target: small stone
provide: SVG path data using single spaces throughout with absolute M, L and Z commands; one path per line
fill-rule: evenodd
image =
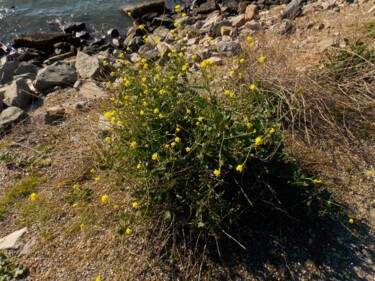
M 233 41 L 222 41 L 217 44 L 217 50 L 219 54 L 224 55 L 230 57 L 236 55 L 237 55 L 242 51 L 240 43 Z
M 23 248 L 21 252 L 20 251 L 20 255 L 27 255 L 31 253 L 32 252 L 32 248 L 35 246 L 37 239 L 34 237 L 32 238 L 27 242 L 26 243 Z
M 257 5 L 253 4 L 251 4 L 247 6 L 245 13 L 245 19 L 248 20 L 253 20 L 258 13 L 258 9 Z
M 232 36 L 232 35 L 234 31 L 233 27 L 229 26 L 222 26 L 221 29 L 221 36 Z
M 234 27 L 238 28 L 242 26 L 246 23 L 245 15 L 244 14 L 240 14 L 240 15 L 234 17 L 230 19 L 230 21 L 233 27 Z
M 82 83 L 82 84 L 79 88 L 79 94 L 84 97 L 90 99 L 98 99 L 102 98 L 106 96 L 106 93 L 92 81 L 86 81 Z
M 119 31 L 117 29 L 113 28 L 107 31 L 107 35 L 111 37 L 112 38 L 118 38 L 120 35 Z
M 30 89 L 28 84 L 26 80 L 22 78 L 20 78 L 14 81 L 13 81 L 9 88 L 6 91 L 4 95 L 4 103 L 9 106 L 14 106 L 22 109 L 26 109 L 29 105 L 31 100 Z

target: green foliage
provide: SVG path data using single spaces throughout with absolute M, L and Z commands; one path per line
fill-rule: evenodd
M 104 139 L 108 144 L 110 154 L 109 159 L 116 170 L 128 179 L 132 177 L 135 183 L 131 190 L 133 198 L 140 204 L 137 210 L 143 216 L 173 222 L 175 229 L 189 229 L 190 233 L 199 233 L 203 231 L 217 237 L 224 232 L 230 232 L 250 210 L 256 210 L 261 205 L 276 206 L 282 204 L 278 195 L 290 201 L 296 188 L 303 186 L 307 190 L 311 184 L 311 179 L 298 176 L 299 168 L 283 153 L 283 144 L 276 112 L 278 101 L 277 96 L 263 90 L 260 83 L 245 84 L 241 77 L 246 69 L 245 58 L 235 61 L 235 68 L 227 73 L 221 73 L 212 60 L 205 60 L 200 63 L 199 69 L 189 69 L 194 55 L 186 60 L 183 48 L 168 54 L 169 61 L 163 67 L 143 60 L 132 67 L 128 65 L 125 69 L 111 74 L 121 80 L 119 93 L 112 98 L 117 110 L 105 112 L 105 116 L 114 125 L 114 136 Z M 264 56 L 261 62 L 248 60 L 263 67 Z
M 367 44 L 360 40 L 358 40 L 354 43 L 350 43 L 348 39 L 345 39 L 346 45 L 350 47 L 346 50 L 344 49 L 336 52 L 329 58 L 329 62 L 325 63 L 325 67 L 333 71 L 333 78 L 338 81 L 344 80 L 346 78 L 358 76 L 366 73 L 365 69 L 368 68 L 369 64 L 375 64 L 375 51 L 368 48 Z
M 21 265 L 17 265 L 4 254 L 0 252 L 0 281 L 6 281 L 17 280 L 23 278 L 24 278 L 28 275 L 29 271 L 28 270 L 25 266 Z
M 366 24 L 365 23 L 366 32 L 366 36 L 371 38 L 375 38 L 375 22 L 370 22 Z
M 4 215 L 7 211 L 7 207 L 17 202 L 17 200 L 23 199 L 30 195 L 31 193 L 35 192 L 35 188 L 42 183 L 47 179 L 40 177 L 36 177 L 30 176 L 32 177 L 27 177 L 22 180 L 13 186 L 8 186 L 5 191 L 4 195 L 0 198 L 0 217 L 4 216 Z

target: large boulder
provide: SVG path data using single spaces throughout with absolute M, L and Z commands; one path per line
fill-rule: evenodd
M 16 80 L 12 82 L 12 83 L 5 92 L 4 96 L 4 100 L 3 102 L 8 106 L 13 106 L 18 107 L 22 109 L 26 109 L 29 105 L 32 99 L 31 95 L 30 94 L 30 88 L 26 80 L 22 78 L 20 78 Z
M 55 63 L 39 71 L 35 81 L 35 87 L 37 90 L 42 92 L 51 88 L 58 86 L 65 87 L 74 85 L 77 79 L 77 73 L 75 69 L 68 64 L 64 62 L 55 62 Z
M 245 19 L 248 20 L 253 20 L 258 13 L 258 6 L 255 4 L 251 4 L 249 5 L 248 5 L 245 11 Z
M 219 9 L 219 8 L 215 0 L 210 0 L 202 4 L 198 7 L 192 10 L 194 15 L 203 14 L 208 14 L 214 11 Z
M 27 35 L 20 35 L 14 38 L 14 42 L 13 47 L 17 48 L 24 47 L 31 48 L 42 51 L 47 52 L 53 52 L 54 48 L 53 45 L 59 42 L 69 42 L 71 39 L 71 35 L 64 33 L 34 33 Z
M 17 107 L 9 107 L 0 113 L 0 135 L 5 133 L 10 129 L 12 125 L 21 120 L 25 117 L 25 112 L 21 109 Z
M 75 66 L 80 77 L 85 78 L 95 78 L 99 76 L 100 74 L 100 64 L 98 59 L 96 56 L 92 56 L 88 55 L 83 52 L 78 52 L 76 59 L 76 62 Z
M 293 19 L 301 15 L 302 15 L 302 6 L 305 0 L 292 0 L 287 6 L 284 11 L 284 12 L 281 17 L 283 19 Z
M 151 1 L 146 1 L 138 3 L 132 4 L 127 5 L 122 7 L 122 10 L 126 13 L 131 15 L 131 17 L 136 19 L 141 17 L 149 13 L 155 12 L 158 14 L 163 14 L 166 8 L 164 0 L 149 0 Z

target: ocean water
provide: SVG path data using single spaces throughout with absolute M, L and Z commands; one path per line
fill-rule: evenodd
M 16 34 L 26 34 L 31 32 L 44 31 L 59 31 L 59 24 L 76 21 L 85 22 L 87 27 L 92 30 L 96 30 L 98 34 L 104 33 L 111 28 L 118 28 L 121 34 L 125 33 L 127 29 L 132 23 L 131 19 L 121 11 L 121 7 L 129 3 L 133 3 L 140 0 L 0 0 L 0 43 L 10 43 Z

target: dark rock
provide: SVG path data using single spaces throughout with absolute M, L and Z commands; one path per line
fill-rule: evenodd
M 54 49 L 53 46 L 55 43 L 62 42 L 68 42 L 71 38 L 71 34 L 61 33 L 35 33 L 28 35 L 23 35 L 17 36 L 14 40 L 13 47 L 18 48 L 22 47 L 31 48 L 43 51 L 52 53 Z
M 239 1 L 238 6 L 238 10 L 237 10 L 239 14 L 241 14 L 245 13 L 247 6 L 251 4 L 251 1 L 245 0 L 247 1 Z
M 67 42 L 60 42 L 53 45 L 53 46 L 55 49 L 55 54 L 59 55 L 63 53 L 70 52 L 71 50 L 71 44 Z
M 165 1 L 161 0 L 153 0 L 149 1 L 145 1 L 140 3 L 132 4 L 127 5 L 123 7 L 122 8 L 123 11 L 128 14 L 130 13 L 132 18 L 136 18 L 135 19 L 139 18 L 148 13 L 155 12 L 159 14 L 163 14 L 166 8 L 165 5 Z
M 98 40 L 96 40 L 90 44 L 90 48 L 92 46 L 99 46 L 99 47 L 104 45 L 107 44 L 107 40 L 106 38 L 102 38 Z
M 45 64 L 49 65 L 54 63 L 58 61 L 61 61 L 67 58 L 75 56 L 75 53 L 73 52 L 66 52 L 68 53 L 64 53 L 59 55 L 52 56 L 46 60 L 44 61 L 44 65 Z
M 74 84 L 77 79 L 77 73 L 75 69 L 66 63 L 58 61 L 51 65 L 39 71 L 36 79 L 34 83 L 36 89 L 42 92 L 47 90 L 56 86 L 60 86 L 65 87 L 74 85 Z
M 6 46 L 1 43 L 0 44 L 0 57 L 6 54 L 7 54 L 8 51 Z
M 38 70 L 38 67 L 35 65 L 31 63 L 26 62 L 22 62 L 14 72 L 15 75 L 19 75 L 31 73 L 33 74 L 37 74 Z
M 119 31 L 117 29 L 113 28 L 107 31 L 107 35 L 111 37 L 112 38 L 118 38 L 120 35 Z
M 240 43 L 233 41 L 222 41 L 217 44 L 217 51 L 220 55 L 224 55 L 230 57 L 236 55 L 240 53 L 242 49 Z
M 229 21 L 221 21 L 216 23 L 215 23 L 212 28 L 212 33 L 213 37 L 216 37 L 221 35 L 221 28 L 225 26 L 231 27 L 232 25 L 233 24 Z
M 3 134 L 9 131 L 9 130 L 12 126 L 13 125 L 18 122 L 24 118 L 26 114 L 23 110 L 17 107 L 8 107 L 8 108 L 2 111 L 0 115 L 0 134 Z
M 81 22 L 72 22 L 74 23 L 69 23 L 63 26 L 62 29 L 65 33 L 68 33 L 73 34 L 74 32 L 78 32 L 82 31 L 86 29 L 85 23 Z
M 304 2 L 304 0 L 292 0 L 286 7 L 281 17 L 283 19 L 293 19 L 301 15 L 302 15 L 302 6 Z
M 16 58 L 16 60 L 20 62 L 37 61 L 42 61 L 47 55 L 43 52 L 31 49 L 28 50 L 23 52 L 19 54 Z
M 142 37 L 138 36 L 135 36 L 135 37 L 131 39 L 128 45 L 128 46 L 131 50 L 133 52 L 138 52 L 139 48 L 143 45 L 145 44 L 145 43 Z
M 17 61 L 8 61 L 0 67 L 0 84 L 5 84 L 12 81 L 13 79 L 14 72 L 19 65 L 19 62 Z
M 153 17 L 152 24 L 154 26 L 162 26 L 167 28 L 171 28 L 173 25 L 174 24 L 174 20 L 168 17 L 155 17 L 154 19 Z
M 218 10 L 218 7 L 215 0 L 210 0 L 207 2 L 202 4 L 197 8 L 193 9 L 193 15 L 204 14 L 208 14 L 216 10 Z
M 238 12 L 238 1 L 236 0 L 223 0 L 222 3 L 221 11 L 223 12 L 227 12 L 231 14 L 237 14 Z
M 3 102 L 8 106 L 14 106 L 22 109 L 26 109 L 29 105 L 32 99 L 32 97 L 30 94 L 30 89 L 25 79 L 21 78 L 20 78 L 16 80 L 15 80 L 6 91 L 4 95 L 4 99 Z
M 160 13 L 156 12 L 150 12 L 148 13 L 147 13 L 141 16 L 143 17 L 139 18 L 141 19 L 141 22 L 150 22 L 154 19 L 153 18 L 157 17 Z

